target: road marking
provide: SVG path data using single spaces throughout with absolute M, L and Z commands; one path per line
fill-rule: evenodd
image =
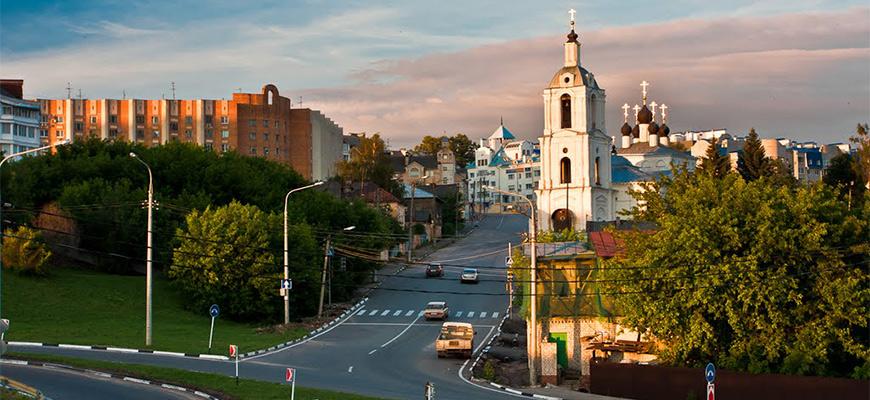
M 486 318 L 487 312 L 481 312 L 479 316 L 479 318 Z
M 461 317 L 463 312 L 462 311 L 458 311 L 456 314 L 456 317 L 459 318 Z
M 382 349 L 391 343 L 396 340 L 415 324 L 420 318 L 420 316 L 418 316 L 403 330 L 393 338 L 388 341 L 380 346 Z
M 467 318 L 473 318 L 475 312 L 472 311 L 467 313 Z
M 388 310 L 384 310 L 380 315 L 381 316 L 385 316 L 390 313 L 391 310 L 387 309 Z
M 372 316 L 378 313 L 379 310 L 376 309 L 372 311 L 371 312 L 369 315 L 370 316 Z
M 425 312 L 425 310 L 421 310 L 418 314 L 418 316 L 423 316 Z
M 491 326 L 489 331 L 487 334 L 477 347 L 478 348 L 474 349 L 473 353 L 477 353 L 481 348 L 481 347 L 489 343 L 489 341 L 485 339 L 490 336 L 495 328 L 495 326 Z M 479 326 L 481 325 L 476 325 Z
M 392 322 L 346 322 L 341 325 L 356 326 L 406 326 L 406 323 Z M 414 325 L 418 327 L 421 326 L 435 326 L 439 327 L 442 326 L 443 322 L 421 322 Z M 495 325 L 481 325 L 475 324 L 474 327 L 489 328 Z
M 350 366 L 348 369 L 348 373 L 352 373 L 353 369 L 353 366 Z
M 396 316 L 402 315 L 401 314 L 403 310 L 398 310 L 393 314 L 394 318 Z
M 355 314 L 357 315 L 363 315 L 369 311 L 366 309 L 360 309 L 362 310 L 358 310 L 360 311 Z
M 371 351 L 367 354 L 371 355 L 377 351 L 377 349 L 375 349 Z
M 406 314 L 405 316 L 408 317 L 412 315 L 416 311 L 414 310 L 409 310 Z
M 491 318 L 497 318 L 499 314 L 499 312 L 493 312 Z

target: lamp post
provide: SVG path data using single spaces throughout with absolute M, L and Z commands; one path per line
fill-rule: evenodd
M 327 274 L 330 254 L 331 236 L 332 235 L 328 235 L 325 245 L 324 257 L 324 261 L 322 273 L 321 288 L 318 311 L 318 319 L 322 316 L 324 297 L 326 289 Z M 329 272 L 330 279 L 329 280 L 329 302 L 331 305 L 331 269 Z M 350 226 L 342 229 L 344 231 L 350 231 L 356 228 L 354 226 Z
M 151 346 L 152 342 L 152 247 L 153 206 L 153 176 L 149 165 L 142 160 L 136 153 L 130 151 L 129 155 L 144 165 L 148 172 L 149 177 L 147 207 L 147 233 L 146 256 L 146 335 L 145 342 L 146 346 Z
M 506 191 L 487 185 L 486 189 L 490 191 L 507 195 L 518 197 L 526 201 L 530 207 L 531 230 L 530 234 L 531 250 L 530 285 L 530 327 L 527 328 L 529 349 L 529 362 L 530 384 L 535 385 L 537 380 L 536 367 L 536 361 L 538 356 L 537 319 L 537 306 L 536 287 L 537 279 L 536 275 L 537 265 L 536 234 L 537 229 L 536 220 L 536 210 L 533 203 L 528 197 L 521 194 Z
M 63 141 L 53 144 L 23 151 L 9 155 L 0 160 L 0 167 L 9 160 L 28 154 L 46 150 L 55 146 L 69 144 L 69 139 Z M 2 226 L 2 209 L 3 205 L 2 198 L 2 184 L 0 184 L 0 298 L 2 298 L 2 244 L 4 236 Z
M 410 205 L 408 233 L 409 243 L 408 241 L 407 261 L 408 265 L 412 263 L 413 235 L 414 217 L 414 201 L 417 181 L 412 179 L 411 188 L 411 196 Z M 422 180 L 428 179 L 429 175 L 427 174 L 419 178 Z
M 318 181 L 309 185 L 294 189 L 291 190 L 286 194 L 284 203 L 283 224 L 283 260 L 283 264 L 284 280 L 289 279 L 289 271 L 288 264 L 289 260 L 288 253 L 288 223 L 287 212 L 289 196 L 293 193 L 321 185 L 325 182 L 321 181 Z M 284 289 L 284 325 L 289 324 L 289 290 Z

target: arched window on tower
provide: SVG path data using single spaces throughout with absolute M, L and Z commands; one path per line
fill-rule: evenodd
M 567 94 L 563 94 L 560 99 L 561 101 L 561 129 L 567 129 L 571 128 L 571 97 Z
M 600 157 L 596 157 L 594 161 L 594 171 L 595 183 L 596 185 L 600 185 L 600 167 L 599 163 L 600 161 Z
M 571 163 L 569 157 L 563 157 L 560 162 L 560 178 L 561 176 L 560 183 L 564 184 L 571 183 Z
M 272 105 L 273 103 L 273 93 L 270 89 L 267 94 L 267 103 L 268 105 Z
M 588 121 L 591 121 L 591 129 L 597 129 L 596 123 L 597 119 L 596 113 L 597 113 L 596 101 L 596 97 L 594 94 L 590 97 L 589 104 L 589 117 Z

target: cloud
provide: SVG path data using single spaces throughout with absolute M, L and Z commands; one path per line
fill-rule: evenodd
M 757 17 L 737 17 L 692 19 L 605 29 L 581 33 L 583 65 L 595 74 L 597 80 L 607 91 L 607 126 L 614 135 L 622 121 L 622 103 L 640 103 L 640 80 L 652 81 L 651 99 L 669 104 L 671 130 L 725 128 L 740 134 L 755 126 L 763 136 L 786 136 L 804 140 L 841 141 L 852 132 L 857 122 L 866 120 L 870 102 L 870 75 L 866 74 L 870 58 L 868 8 L 857 8 L 836 12 L 816 12 Z M 527 139 L 539 136 L 543 127 L 541 91 L 562 63 L 562 37 L 539 37 L 408 59 L 382 61 L 354 74 L 355 84 L 305 91 L 306 105 L 320 107 L 351 131 L 380 131 L 395 144 L 411 146 L 423 135 L 444 130 L 481 137 L 491 132 L 502 115 L 512 131 Z M 442 101 L 432 104 L 433 96 Z
M 149 29 L 135 28 L 114 22 L 102 20 L 96 23 L 83 25 L 69 25 L 70 31 L 84 35 L 102 35 L 117 38 L 125 38 L 156 34 L 160 33 L 163 31 Z

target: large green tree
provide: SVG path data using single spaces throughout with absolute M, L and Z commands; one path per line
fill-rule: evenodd
M 855 156 L 855 160 L 861 180 L 867 189 L 870 189 L 870 133 L 868 133 L 868 123 L 858 124 L 856 128 L 856 134 L 850 138 L 850 142 L 857 145 L 857 150 Z
M 713 137 L 711 140 L 701 164 L 700 169 L 709 175 L 720 178 L 726 176 L 730 170 L 730 161 L 727 156 L 720 153 L 721 147 L 716 137 Z
M 826 168 L 823 178 L 823 182 L 840 190 L 842 195 L 850 205 L 854 201 L 859 203 L 866 189 L 862 183 L 860 167 L 852 155 L 844 153 L 831 159 L 829 166 Z
M 342 160 L 338 164 L 338 175 L 344 181 L 350 183 L 357 183 L 370 181 L 395 194 L 400 192 L 400 187 L 393 179 L 393 170 L 391 166 L 385 144 L 378 133 L 365 137 L 361 137 L 359 145 L 351 151 L 350 159 L 346 161 Z
M 763 176 L 769 176 L 773 173 L 769 157 L 767 158 L 761 141 L 754 128 L 751 128 L 743 146 L 743 150 L 738 159 L 738 171 L 745 180 L 756 180 Z
M 460 133 L 447 138 L 448 147 L 453 152 L 458 166 L 464 166 L 474 160 L 474 152 L 478 146 L 473 142 L 464 134 Z M 446 137 L 434 137 L 426 134 L 417 146 L 415 146 L 414 151 L 421 154 L 435 155 L 443 146 L 443 139 Z
M 635 207 L 630 214 L 635 220 L 652 222 L 659 228 L 652 232 L 616 232 L 625 244 L 625 253 L 603 264 L 601 276 L 628 324 L 652 335 L 663 344 L 659 352 L 665 361 L 677 365 L 700 366 L 711 361 L 724 368 L 747 371 L 867 377 L 870 372 L 870 336 L 867 331 L 870 312 L 870 275 L 867 271 L 870 260 L 870 201 L 850 208 L 826 185 L 783 187 L 765 178 L 747 182 L 734 173 L 718 178 L 710 174 L 679 171 L 671 178 L 664 178 L 633 194 L 643 207 Z

